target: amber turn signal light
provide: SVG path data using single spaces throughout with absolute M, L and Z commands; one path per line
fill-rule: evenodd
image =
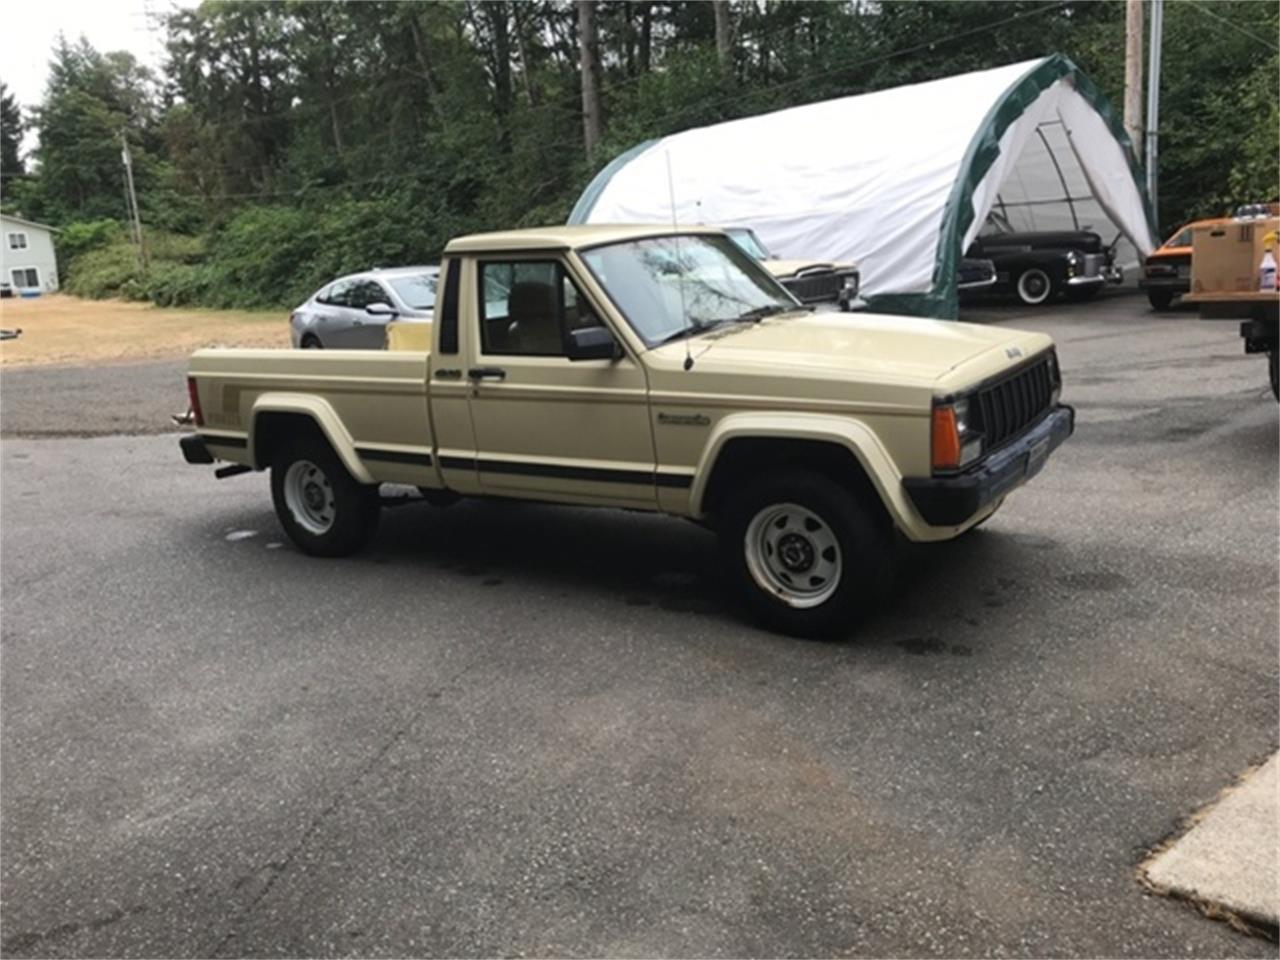
M 950 406 L 935 406 L 932 415 L 932 466 L 934 470 L 954 470 L 959 468 L 961 460 L 961 445 L 954 408 Z

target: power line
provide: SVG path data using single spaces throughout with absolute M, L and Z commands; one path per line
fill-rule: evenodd
M 1255 41 L 1273 51 L 1280 50 L 1280 46 L 1243 28 L 1231 21 L 1215 13 L 1193 0 L 1183 0 L 1183 3 L 1201 14 L 1226 26 L 1238 33 Z

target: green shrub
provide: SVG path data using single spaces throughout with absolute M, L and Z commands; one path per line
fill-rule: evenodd
M 126 238 L 125 228 L 115 220 L 101 220 L 74 222 L 63 227 L 55 236 L 56 251 L 64 283 L 67 279 L 70 265 L 76 258 L 89 251 L 103 248 Z
M 104 246 L 89 250 L 75 257 L 65 264 L 66 276 L 64 290 L 74 295 L 94 299 L 99 299 L 121 295 L 123 286 L 141 276 L 135 247 L 127 240 L 119 239 Z

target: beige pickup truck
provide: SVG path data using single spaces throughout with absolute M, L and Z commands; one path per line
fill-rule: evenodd
M 726 568 L 749 610 L 775 629 L 802 635 L 842 633 L 871 605 L 892 569 L 894 529 L 917 542 L 954 538 L 989 517 L 1073 431 L 1074 411 L 1059 403 L 1060 377 L 1052 340 L 1043 334 L 893 316 L 811 312 L 720 231 L 598 225 L 526 230 L 456 238 L 445 251 L 430 350 L 342 351 L 208 349 L 190 359 L 189 391 L 196 431 L 180 441 L 189 463 L 229 462 L 220 475 L 270 468 L 274 505 L 287 535 L 307 553 L 334 557 L 361 549 L 375 532 L 381 482 L 414 485 L 436 504 L 462 496 L 491 496 L 648 510 L 696 520 L 718 532 Z

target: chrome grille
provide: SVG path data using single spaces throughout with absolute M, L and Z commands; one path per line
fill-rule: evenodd
M 976 396 L 982 427 L 986 440 L 985 451 L 990 452 L 1021 433 L 1044 416 L 1052 406 L 1052 395 L 1057 384 L 1054 370 L 1050 363 L 1050 355 L 1046 354 L 1030 365 L 1003 379 L 981 389 Z
M 843 277 L 833 272 L 826 272 L 790 278 L 783 281 L 784 286 L 803 303 L 838 300 L 843 284 Z

